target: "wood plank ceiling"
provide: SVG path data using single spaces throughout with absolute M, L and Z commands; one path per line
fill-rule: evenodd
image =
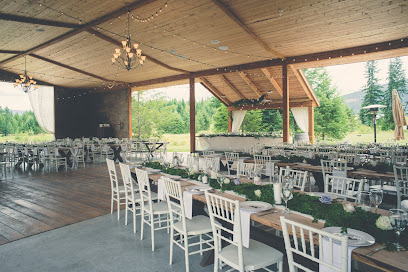
M 19 74 L 24 67 L 23 55 L 27 55 L 27 69 L 34 78 L 51 84 L 75 88 L 100 88 L 112 83 L 133 87 L 137 90 L 159 85 L 170 85 L 183 82 L 192 76 L 196 77 L 222 101 L 228 105 L 237 100 L 258 98 L 263 94 L 267 94 L 267 99 L 280 103 L 282 99 L 282 69 L 279 64 L 285 59 L 292 67 L 288 69 L 291 101 L 312 101 L 316 106 L 318 102 L 299 69 L 408 54 L 406 39 L 408 31 L 407 1 L 358 0 L 352 1 L 324 0 L 279 0 L 273 1 L 253 0 L 144 0 L 133 1 L 129 5 L 132 17 L 146 17 L 159 12 L 150 22 L 141 22 L 131 19 L 130 30 L 133 40 L 138 42 L 147 58 L 144 66 L 128 71 L 117 69 L 110 60 L 124 33 L 126 22 L 126 8 L 123 1 L 79 0 L 60 1 L 54 0 L 30 0 L 26 1 L 0 0 L 0 66 L 7 71 Z M 385 43 L 379 52 L 349 53 L 356 47 L 373 46 L 380 43 Z M 394 42 L 390 51 L 386 46 L 389 41 L 401 41 L 401 45 Z M 259 62 L 251 66 L 230 66 Z M 335 55 L 345 51 L 349 55 Z

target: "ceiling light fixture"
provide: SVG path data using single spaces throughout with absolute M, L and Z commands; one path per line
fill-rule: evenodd
M 38 86 L 36 85 L 36 81 L 33 80 L 32 76 L 28 76 L 27 74 L 26 65 L 26 56 L 24 56 L 25 60 L 25 65 L 24 74 L 19 74 L 20 78 L 19 79 L 15 79 L 16 83 L 14 83 L 14 87 L 18 87 L 23 91 L 26 93 L 30 92 L 33 88 L 38 90 Z
M 119 67 L 125 69 L 129 71 L 130 69 L 135 68 L 139 66 L 142 66 L 147 56 L 141 56 L 142 51 L 137 43 L 132 44 L 130 34 L 130 26 L 129 22 L 130 12 L 128 5 L 126 2 L 127 10 L 128 10 L 127 15 L 127 27 L 125 31 L 126 40 L 121 41 L 123 48 L 116 48 L 112 59 L 112 63 L 117 65 Z

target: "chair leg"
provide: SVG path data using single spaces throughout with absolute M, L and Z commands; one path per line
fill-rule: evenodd
M 279 261 L 278 266 L 278 270 L 279 272 L 283 272 L 283 261 Z
M 111 215 L 113 213 L 113 209 L 114 199 L 114 193 L 112 190 L 111 199 Z
M 184 241 L 185 258 L 186 272 L 189 272 L 189 258 L 188 241 L 188 235 L 183 235 Z
M 202 257 L 203 253 L 203 241 L 202 234 L 199 235 L 200 241 L 200 254 Z
M 117 215 L 119 221 L 120 219 L 120 196 L 118 192 L 117 194 Z
M 126 199 L 126 205 L 125 212 L 126 210 L 125 215 L 125 225 L 129 224 L 128 223 L 128 208 L 129 210 L 128 206 L 128 202 Z
M 173 248 L 174 240 L 173 242 L 174 238 L 174 231 L 173 227 L 171 227 L 170 234 L 170 255 L 169 264 L 172 265 L 173 255 Z
M 144 224 L 145 218 L 144 211 L 142 208 L 141 215 L 141 234 L 140 239 L 143 240 L 144 236 L 143 238 L 144 234 Z
M 154 216 L 152 213 L 150 218 L 151 220 L 151 233 L 152 251 L 156 250 L 155 249 L 154 231 Z

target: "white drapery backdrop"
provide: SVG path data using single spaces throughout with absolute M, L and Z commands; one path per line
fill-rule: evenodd
M 39 88 L 28 93 L 31 105 L 35 116 L 41 128 L 46 132 L 51 133 L 55 133 L 54 107 L 54 87 L 46 86 L 39 86 Z
M 296 122 L 299 127 L 303 132 L 308 133 L 309 124 L 308 121 L 308 107 L 298 107 L 294 108 L 291 108 L 292 113 Z
M 230 132 L 234 133 L 238 132 L 240 128 L 245 116 L 247 111 L 246 110 L 243 110 L 239 111 L 232 111 L 232 131 Z

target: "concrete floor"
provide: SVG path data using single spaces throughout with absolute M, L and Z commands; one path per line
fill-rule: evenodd
M 125 227 L 124 222 L 124 216 L 117 222 L 117 214 L 113 213 L 88 220 L 29 237 L 0 246 L 0 272 L 16 272 L 79 271 L 83 272 L 102 271 L 185 271 L 184 252 L 175 245 L 174 252 L 173 265 L 169 265 L 169 234 L 164 230 L 155 231 L 156 241 L 156 248 L 153 253 L 151 249 L 150 230 L 145 230 L 145 239 L 140 241 L 140 220 L 138 222 L 136 235 L 133 231 L 132 221 Z M 200 267 L 201 255 L 192 255 L 190 259 L 190 272 L 213 271 L 213 264 L 206 267 Z

